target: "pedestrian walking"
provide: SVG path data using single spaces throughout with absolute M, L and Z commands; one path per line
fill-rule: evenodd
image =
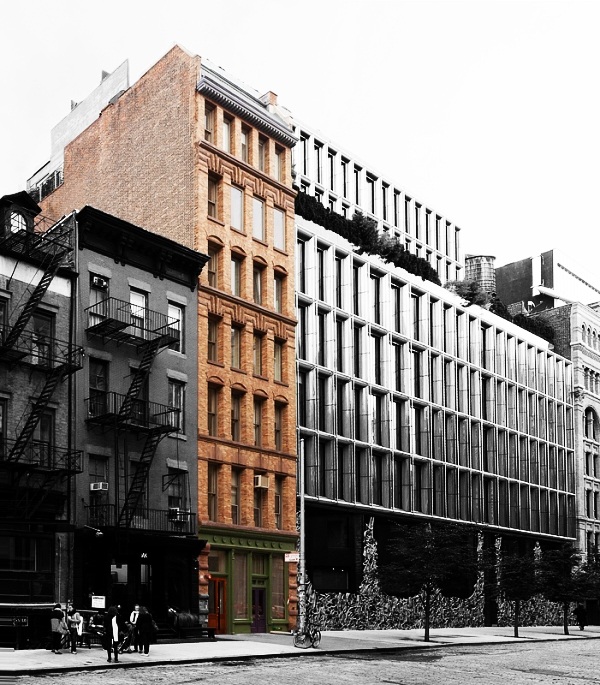
M 135 604 L 134 608 L 130 615 L 128 626 L 129 632 L 129 646 L 128 651 L 138 652 L 138 650 L 141 651 L 141 647 L 139 645 L 139 640 L 138 636 L 137 623 L 140 612 L 140 604 Z
M 575 616 L 580 629 L 582 631 L 584 630 L 587 624 L 587 613 L 585 608 L 582 603 L 578 603 L 573 613 Z
M 64 635 L 68 634 L 68 629 L 64 619 L 64 615 L 60 603 L 56 603 L 51 614 L 51 649 L 54 654 L 61 654 L 60 647 L 61 649 L 61 643 Z
M 83 621 L 81 614 L 77 611 L 75 609 L 72 603 L 69 603 L 67 607 L 67 614 L 66 621 L 70 636 L 70 647 L 71 653 L 77 653 L 77 643 L 82 633 Z
M 146 607 L 142 606 L 139 611 L 139 615 L 137 621 L 137 626 L 139 646 L 140 654 L 148 655 L 150 643 L 154 629 L 154 622 L 152 616 Z
M 118 662 L 119 638 L 118 611 L 115 606 L 111 606 L 105 615 L 104 622 L 104 645 L 108 656 L 107 661 L 112 663 L 113 652 L 114 654 L 114 662 Z

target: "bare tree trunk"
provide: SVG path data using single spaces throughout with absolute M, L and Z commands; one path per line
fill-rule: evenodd
M 425 589 L 425 635 L 424 640 L 429 642 L 430 636 L 430 620 L 431 598 L 430 593 L 432 593 L 428 585 Z
M 516 598 L 514 605 L 514 637 L 517 638 L 519 637 L 519 631 L 520 609 L 520 600 Z
M 563 621 L 564 633 L 565 635 L 569 635 L 569 625 L 568 616 L 570 603 L 568 602 L 563 602 Z

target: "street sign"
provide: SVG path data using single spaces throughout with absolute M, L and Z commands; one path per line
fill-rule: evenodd
M 12 618 L 12 623 L 14 627 L 28 627 L 28 617 L 26 616 L 16 616 Z
M 298 563 L 299 561 L 299 552 L 287 552 L 289 553 L 285 553 L 285 562 L 288 563 Z

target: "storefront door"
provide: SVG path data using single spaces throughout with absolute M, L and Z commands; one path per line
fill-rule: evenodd
M 222 578 L 214 578 L 209 581 L 209 586 L 208 591 L 209 595 L 208 606 L 208 628 L 214 628 L 216 632 L 221 634 L 226 633 L 227 629 L 226 600 L 226 579 Z
M 266 632 L 266 593 L 264 588 L 252 588 L 252 616 L 251 633 L 262 633 Z

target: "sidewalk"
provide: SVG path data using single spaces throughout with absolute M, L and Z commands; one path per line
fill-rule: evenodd
M 570 626 L 570 636 L 565 636 L 561 626 L 523 628 L 519 629 L 520 638 L 514 638 L 512 627 L 435 629 L 430 632 L 430 642 L 423 642 L 423 630 L 409 630 L 327 631 L 323 633 L 321 644 L 318 649 L 298 649 L 293 646 L 293 637 L 289 634 L 222 635 L 215 641 L 209 641 L 151 645 L 149 657 L 134 653 L 119 655 L 119 663 L 108 664 L 106 652 L 98 647 L 80 649 L 76 655 L 67 652 L 57 655 L 48 650 L 22 650 L 0 649 L 0 674 L 27 675 L 70 671 L 144 667 L 150 665 L 251 659 L 255 658 L 316 656 L 347 651 L 395 650 L 400 649 L 427 649 L 444 646 L 563 640 L 600 639 L 600 626 L 591 626 L 582 632 L 575 626 Z

